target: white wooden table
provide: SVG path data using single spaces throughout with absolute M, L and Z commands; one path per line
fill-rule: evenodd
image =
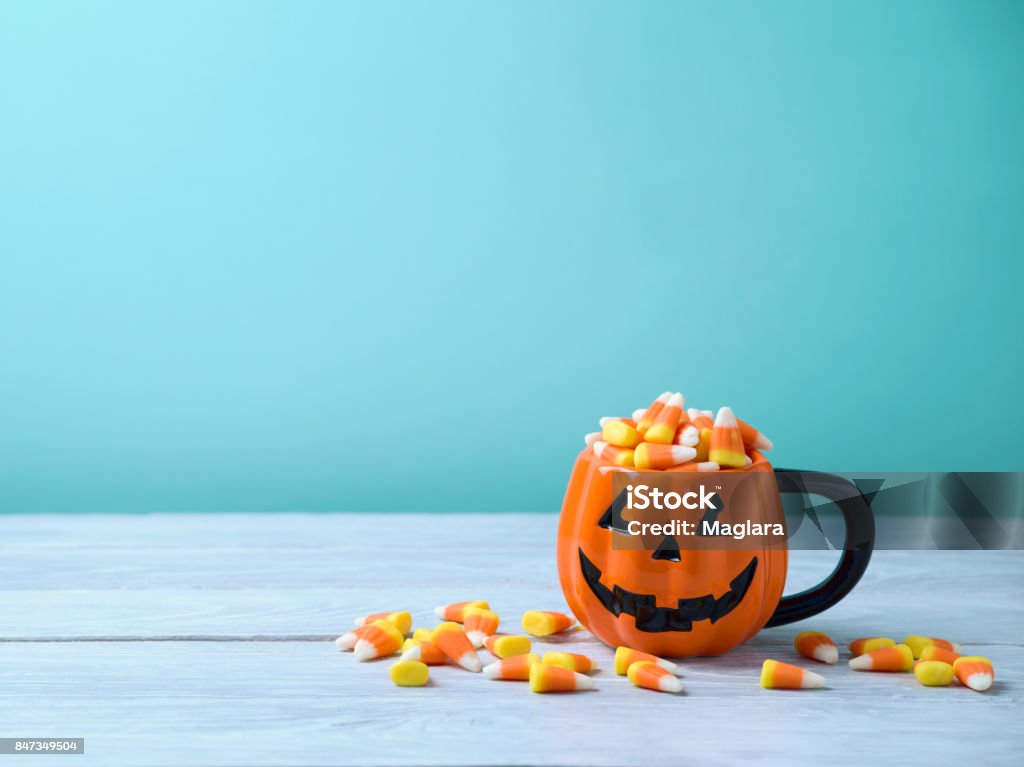
M 359 664 L 330 642 L 358 615 L 377 610 L 409 608 L 418 625 L 434 626 L 433 605 L 458 599 L 485 598 L 512 626 L 525 609 L 565 609 L 553 561 L 555 515 L 184 515 L 139 516 L 0 516 L 0 737 L 85 737 L 85 756 L 0 756 L 0 767 L 18 764 L 173 765 L 608 765 L 631 764 L 735 765 L 743 759 L 760 764 L 1018 764 L 1024 741 L 1024 552 L 877 552 L 865 579 L 841 605 L 805 625 L 768 630 L 724 658 L 684 662 L 682 696 L 643 692 L 606 670 L 596 675 L 596 692 L 564 696 L 531 694 L 523 684 L 491 682 L 455 668 L 432 668 L 432 684 L 422 689 L 395 689 L 387 679 L 387 662 Z M 814 666 L 828 677 L 829 689 L 809 692 L 763 691 L 757 684 L 763 658 L 792 659 L 791 637 L 807 627 L 826 631 L 839 641 L 863 635 L 920 633 L 950 638 L 995 661 L 998 683 L 987 695 L 960 688 L 924 689 L 910 675 L 856 674 L 845 667 Z M 793 553 L 789 590 L 810 585 L 829 570 L 834 556 L 822 551 Z M 558 647 L 589 653 L 610 669 L 612 652 L 584 631 Z

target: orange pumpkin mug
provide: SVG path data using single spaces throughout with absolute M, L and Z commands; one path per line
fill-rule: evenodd
M 760 453 L 753 451 L 753 463 L 744 469 L 721 470 L 714 475 L 748 473 L 774 475 L 774 481 L 760 482 L 761 491 L 743 496 L 745 505 L 756 505 L 756 516 L 783 520 L 781 493 L 819 494 L 837 505 L 846 525 L 846 542 L 839 564 L 821 584 L 795 595 L 783 596 L 789 552 L 785 545 L 682 551 L 668 536 L 656 550 L 620 547 L 613 542 L 626 532 L 610 522 L 625 503 L 613 494 L 613 475 L 626 470 L 596 456 L 588 447 L 576 459 L 563 504 L 558 530 L 557 555 L 561 586 L 572 612 L 586 628 L 609 646 L 625 646 L 666 657 L 717 656 L 752 638 L 762 627 L 783 625 L 815 615 L 838 602 L 854 587 L 865 571 L 875 542 L 873 513 L 857 487 L 847 480 L 827 473 L 774 469 Z M 687 471 L 684 466 L 666 471 Z

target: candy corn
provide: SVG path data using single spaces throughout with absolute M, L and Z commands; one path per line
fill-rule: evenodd
M 409 687 L 423 686 L 429 681 L 429 669 L 424 663 L 408 660 L 402 660 L 392 665 L 389 671 L 390 677 L 394 684 L 398 686 Z
M 858 656 L 871 651 L 888 647 L 893 647 L 896 643 L 891 638 L 879 637 L 874 638 L 862 638 L 854 640 L 848 645 L 850 651 L 853 656 Z
M 356 628 L 342 635 L 335 640 L 336 646 L 341 650 L 346 651 L 353 650 L 358 640 L 366 631 L 369 624 Z
M 677 471 L 694 472 L 706 472 L 719 471 L 721 467 L 717 463 L 705 461 L 706 462 L 691 462 L 677 467 Z
M 794 641 L 794 646 L 797 652 L 808 658 L 829 664 L 835 664 L 838 660 L 838 650 L 835 644 L 829 636 L 820 632 L 807 631 L 797 635 Z
M 725 467 L 740 468 L 746 464 L 746 457 L 740 431 L 735 417 L 729 407 L 721 407 L 715 419 L 710 443 L 709 460 L 716 462 Z
M 639 661 L 631 664 L 627 671 L 627 677 L 635 686 L 656 691 L 675 693 L 682 692 L 682 682 L 673 674 L 653 661 Z
M 955 676 L 961 684 L 975 691 L 983 692 L 992 686 L 994 679 L 994 670 L 990 660 L 980 656 L 964 656 L 957 659 L 953 665 Z
M 739 427 L 743 444 L 747 447 L 762 450 L 771 450 L 773 446 L 773 442 L 756 429 L 743 421 L 737 418 L 737 423 Z
M 696 455 L 695 460 L 698 462 L 708 462 L 710 450 L 711 437 L 713 432 L 711 428 L 704 427 L 700 429 L 699 436 L 699 441 L 696 447 Z
M 442 665 L 446 663 L 448 659 L 446 654 L 438 647 L 431 642 L 410 638 L 405 641 L 402 648 L 401 659 L 421 662 L 427 665 Z
M 867 652 L 851 659 L 848 664 L 851 669 L 859 671 L 875 671 L 896 672 L 909 671 L 913 666 L 913 653 L 907 645 L 900 644 L 890 647 L 885 647 Z
M 648 409 L 642 408 L 633 411 L 631 415 L 632 420 L 639 426 L 639 423 Z
M 528 611 L 523 614 L 521 621 L 523 629 L 528 633 L 535 636 L 546 636 L 566 630 L 576 623 L 575 619 L 562 613 L 547 611 Z
M 627 467 L 632 467 L 634 460 L 634 450 L 611 445 L 604 441 L 596 441 L 592 447 L 596 456 L 617 465 Z
M 465 609 L 469 607 L 475 607 L 483 609 L 489 609 L 490 607 L 486 601 L 463 601 L 440 606 L 435 608 L 434 612 L 436 616 L 446 621 L 453 621 L 458 623 L 462 623 Z
M 915 663 L 913 668 L 915 676 L 920 683 L 925 686 L 946 686 L 950 684 L 954 676 L 954 671 L 953 666 L 945 662 L 937 661 L 922 660 Z
M 652 424 L 655 418 L 661 411 L 672 396 L 672 392 L 664 392 L 650 405 L 637 421 L 637 429 L 642 435 L 646 432 Z
M 403 643 L 403 637 L 393 623 L 383 620 L 377 620 L 365 626 L 365 631 L 361 633 L 353 649 L 357 661 L 364 661 L 393 654 L 399 650 Z
M 412 621 L 411 614 L 407 611 L 397 611 L 395 612 L 386 612 L 376 613 L 360 617 L 355 619 L 355 626 L 359 627 L 373 622 L 376 620 L 387 620 L 395 625 L 402 634 L 408 633 L 411 627 Z
M 639 469 L 653 469 L 657 470 L 664 469 L 691 461 L 696 457 L 695 448 L 678 445 L 664 444 L 653 444 L 645 441 L 637 446 L 634 455 L 634 466 Z
M 763 662 L 760 680 L 761 687 L 767 689 L 811 689 L 824 687 L 826 681 L 823 676 L 794 665 L 768 659 Z
M 528 654 L 531 649 L 531 641 L 528 637 L 521 635 L 500 635 L 496 634 L 485 639 L 484 645 L 489 652 L 497 658 L 502 659 Z
M 905 638 L 903 643 L 910 647 L 915 659 L 920 658 L 923 650 L 927 647 L 932 646 L 954 652 L 959 654 L 960 649 L 959 645 L 946 640 L 923 636 L 911 635 Z
M 477 648 L 482 647 L 486 638 L 494 634 L 497 630 L 500 620 L 497 614 L 487 609 L 471 607 L 466 609 L 464 613 L 464 626 L 466 634 L 473 646 Z
M 430 641 L 432 637 L 432 630 L 421 627 L 413 630 L 412 638 L 419 641 Z
M 712 429 L 714 424 L 711 411 L 703 411 L 691 408 L 687 412 L 690 422 L 699 429 Z
M 920 655 L 920 660 L 939 661 L 952 665 L 957 659 L 961 657 L 958 653 L 934 645 L 930 645 L 923 648 Z
M 444 622 L 434 629 L 432 639 L 433 643 L 439 648 L 453 661 L 469 671 L 476 672 L 481 671 L 481 662 L 469 639 L 459 624 L 454 622 Z
M 545 652 L 541 658 L 541 662 L 547 665 L 553 665 L 568 669 L 582 673 L 587 673 L 598 670 L 598 666 L 597 662 L 584 655 L 580 654 L 563 652 Z
M 602 439 L 602 432 L 593 432 L 585 435 L 584 440 L 587 447 L 592 447 L 594 443 Z
M 662 659 L 654 655 L 623 646 L 616 648 L 614 659 L 614 670 L 617 675 L 626 675 L 630 665 L 639 662 L 653 662 L 670 672 L 674 674 L 678 672 L 678 666 L 674 663 L 670 661 Z
M 682 394 L 674 393 L 668 400 L 663 408 L 654 418 L 651 424 L 643 434 L 644 441 L 650 443 L 671 444 L 675 437 L 676 431 L 681 420 L 684 398 Z
M 684 423 L 679 426 L 673 441 L 675 445 L 681 445 L 691 447 L 695 447 L 699 444 L 700 434 L 700 430 L 692 424 L 688 423 Z
M 634 420 L 630 418 L 605 416 L 599 419 L 599 424 L 602 429 L 611 422 L 620 422 L 624 423 L 632 428 L 636 428 L 636 424 Z
M 610 420 L 603 426 L 602 433 L 602 440 L 614 446 L 629 448 L 634 448 L 641 440 L 641 435 L 629 424 L 621 420 Z
M 514 681 L 528 681 L 530 677 L 530 671 L 532 666 L 539 663 L 538 655 L 531 653 L 519 655 L 499 660 L 483 667 L 483 675 L 490 679 Z
M 529 680 L 531 691 L 539 693 L 580 691 L 594 689 L 595 685 L 592 679 L 586 675 L 556 666 L 545 665 L 541 663 L 532 663 L 529 670 Z

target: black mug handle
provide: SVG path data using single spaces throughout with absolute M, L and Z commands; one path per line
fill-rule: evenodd
M 782 598 L 776 610 L 765 627 L 781 626 L 813 616 L 836 604 L 851 591 L 865 572 L 874 547 L 875 529 L 873 514 L 869 505 L 855 484 L 841 477 L 827 473 L 782 469 L 774 469 L 779 493 L 815 494 L 825 497 L 836 505 L 844 518 L 846 535 L 842 557 L 829 577 L 813 588 Z

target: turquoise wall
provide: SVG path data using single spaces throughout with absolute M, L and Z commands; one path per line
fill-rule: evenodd
M 1021 406 L 1024 252 L 1024 4 L 1013 2 L 403 2 L 177 2 L 72 4 L 24 0 L 0 5 L 0 504 L 4 511 L 443 509 L 556 509 L 573 457 L 599 415 L 626 413 L 670 387 L 703 408 L 728 404 L 775 439 L 778 465 L 847 470 L 1024 470 L 1024 410 Z

